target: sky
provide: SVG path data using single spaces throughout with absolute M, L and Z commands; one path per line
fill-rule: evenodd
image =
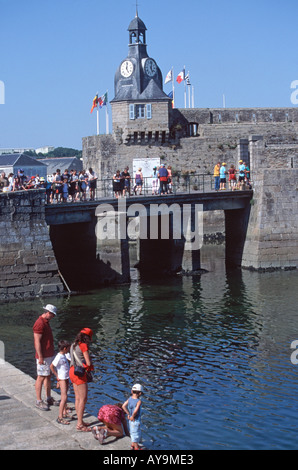
M 118 67 L 128 53 L 128 26 L 136 11 L 136 0 L 0 0 L 0 148 L 36 148 L 44 146 L 82 148 L 82 137 L 96 134 L 96 112 L 90 113 L 93 98 L 97 92 L 101 95 L 108 91 L 109 100 L 114 99 L 114 76 Z M 184 67 L 189 74 L 194 96 L 194 107 L 207 108 L 232 107 L 293 107 L 291 83 L 298 80 L 298 35 L 297 30 L 298 0 L 225 0 L 138 0 L 138 14 L 147 27 L 146 39 L 148 55 L 155 59 L 162 72 L 164 81 L 167 73 L 173 67 L 175 78 Z M 184 107 L 184 85 L 175 83 L 176 107 Z M 106 133 L 105 108 L 100 111 L 100 133 Z M 165 93 L 171 92 L 171 84 L 164 84 Z M 111 118 L 111 108 L 108 104 L 108 110 Z

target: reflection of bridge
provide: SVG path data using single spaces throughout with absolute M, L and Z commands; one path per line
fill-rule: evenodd
M 148 236 L 138 239 L 139 255 L 139 264 L 141 272 L 147 273 L 157 266 L 159 272 L 176 272 L 182 269 L 189 271 L 198 270 L 200 266 L 200 249 L 186 251 L 185 237 L 175 235 L 173 228 L 173 214 L 175 208 L 182 211 L 187 207 L 190 214 L 191 229 L 194 234 L 195 212 L 199 207 L 201 211 L 223 210 L 225 214 L 226 252 L 226 261 L 228 265 L 240 266 L 249 218 L 250 204 L 253 192 L 248 190 L 234 192 L 230 191 L 180 194 L 163 196 L 143 196 L 115 199 L 104 198 L 100 200 L 83 203 L 74 203 L 46 205 L 45 210 L 46 223 L 50 226 L 50 235 L 56 258 L 61 271 L 71 289 L 77 289 L 82 286 L 89 287 L 95 287 L 101 284 L 115 282 L 128 282 L 130 277 L 129 245 L 127 236 L 116 239 L 99 240 L 96 236 L 96 230 L 99 208 L 103 206 L 115 214 L 125 214 L 126 225 L 131 217 L 142 215 L 146 219 L 146 228 Z M 162 235 L 160 228 L 157 236 L 150 238 L 150 221 L 152 226 L 152 207 L 159 212 L 157 221 L 160 227 L 162 209 L 166 208 L 171 212 L 167 216 L 171 222 L 171 230 L 166 240 Z

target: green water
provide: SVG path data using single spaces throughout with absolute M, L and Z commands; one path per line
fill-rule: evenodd
M 203 266 L 210 271 L 200 276 L 176 277 L 143 283 L 137 278 L 128 286 L 104 288 L 96 292 L 64 298 L 37 299 L 33 301 L 0 305 L 1 340 L 5 343 L 5 359 L 35 378 L 35 366 L 32 336 L 32 326 L 46 302 L 57 305 L 59 314 L 51 323 L 56 343 L 61 339 L 73 340 L 79 330 L 86 326 L 94 329 L 94 339 L 91 350 L 95 366 L 95 381 L 90 386 L 87 410 L 95 415 L 101 405 L 126 400 L 132 383 L 141 382 L 145 390 L 143 398 L 143 441 L 149 449 L 297 449 L 296 425 L 298 418 L 296 399 L 298 388 L 298 366 L 291 363 L 291 342 L 298 338 L 298 272 L 253 273 L 246 271 L 225 272 L 222 247 L 205 247 L 203 251 Z

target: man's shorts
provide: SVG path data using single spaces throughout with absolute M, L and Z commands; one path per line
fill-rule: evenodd
M 38 376 L 50 376 L 51 374 L 50 366 L 53 360 L 53 357 L 47 357 L 49 358 L 44 358 L 44 364 L 39 364 L 38 359 L 36 359 L 37 373 Z

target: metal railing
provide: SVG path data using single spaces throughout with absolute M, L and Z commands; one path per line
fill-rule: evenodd
M 144 177 L 141 186 L 137 185 L 135 178 L 131 178 L 129 186 L 125 186 L 122 179 L 122 183 L 118 183 L 119 187 L 115 185 L 112 178 L 97 180 L 96 199 L 117 197 L 117 193 L 128 197 L 141 195 L 146 196 L 152 196 L 161 194 L 161 184 L 159 180 L 151 177 Z M 167 194 L 177 194 L 201 192 L 207 192 L 214 189 L 214 177 L 210 174 L 189 174 L 185 173 L 172 176 L 166 184 L 166 190 Z

